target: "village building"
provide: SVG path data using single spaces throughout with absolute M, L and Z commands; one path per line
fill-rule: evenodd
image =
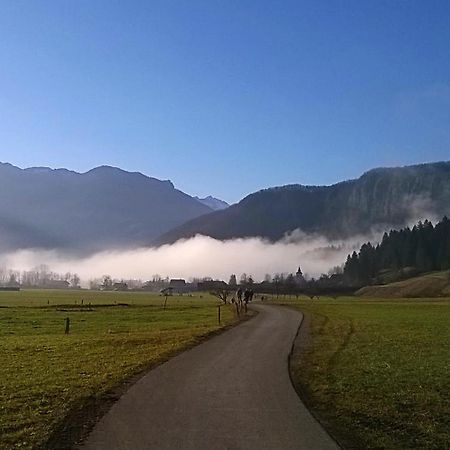
M 114 291 L 124 291 L 128 290 L 128 284 L 124 282 L 115 282 L 112 287 Z
M 295 276 L 295 282 L 297 286 L 303 286 L 307 283 L 300 266 L 299 266 Z
M 70 283 L 68 281 L 64 280 L 47 280 L 43 283 L 42 287 L 49 289 L 67 289 L 70 287 Z
M 227 283 L 223 281 L 216 280 L 214 280 L 209 281 L 203 281 L 198 283 L 197 286 L 197 290 L 202 291 L 208 291 L 223 290 L 230 289 Z
M 171 279 L 168 287 L 172 289 L 173 291 L 177 293 L 182 294 L 188 291 L 188 286 L 185 280 L 183 279 Z

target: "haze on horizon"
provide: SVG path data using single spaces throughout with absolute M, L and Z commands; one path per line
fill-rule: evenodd
M 43 1 L 28 3 L 3 1 L 0 19 L 0 159 L 22 167 L 37 166 L 63 167 L 81 172 L 106 164 L 172 181 L 179 189 L 192 195 L 213 195 L 232 203 L 261 188 L 291 183 L 328 184 L 356 177 L 372 167 L 402 165 L 450 159 L 450 61 L 448 57 L 450 3 L 444 1 L 422 2 L 295 1 L 227 2 L 216 1 L 170 2 Z
M 262 282 L 266 274 L 270 275 L 295 273 L 300 265 L 307 277 L 316 277 L 344 264 L 348 254 L 357 249 L 366 241 L 378 242 L 382 235 L 381 230 L 374 229 L 370 234 L 354 236 L 350 239 L 330 240 L 318 234 L 307 234 L 297 230 L 276 242 L 271 242 L 260 237 L 238 238 L 223 241 L 200 235 L 168 245 L 115 250 L 107 250 L 84 256 L 71 255 L 64 251 L 35 249 L 24 249 L 0 254 L 0 270 L 6 273 L 10 270 L 20 272 L 32 270 L 38 270 L 41 265 L 47 266 L 50 271 L 60 274 L 70 272 L 79 274 L 83 288 L 88 286 L 89 280 L 99 279 L 106 274 L 111 275 L 115 280 L 130 279 L 145 281 L 150 280 L 156 274 L 164 277 L 190 279 L 212 278 L 228 281 L 230 275 L 234 273 L 239 277 L 243 273 L 252 276 L 255 281 Z
M 149 280 L 156 274 L 165 277 L 173 278 L 196 279 L 208 277 L 227 281 L 231 274 L 252 276 L 255 281 L 260 282 L 267 275 L 295 273 L 297 268 L 301 267 L 306 277 L 317 278 L 344 265 L 347 256 L 354 251 L 358 251 L 362 243 L 369 242 L 376 244 L 380 242 L 384 232 L 392 228 L 387 224 L 383 226 L 374 226 L 368 233 L 355 235 L 350 238 L 330 239 L 318 233 L 306 233 L 298 229 L 286 234 L 283 238 L 275 242 L 256 236 L 250 237 L 221 240 L 201 235 L 157 247 L 135 247 L 105 250 L 82 256 L 55 249 L 51 250 L 37 249 L 22 249 L 0 253 L 0 270 L 27 271 L 36 269 L 43 264 L 56 273 L 77 273 L 81 278 L 82 287 L 88 287 L 89 280 L 99 279 L 106 274 L 110 275 L 116 280 L 131 279 L 145 281 Z M 408 225 L 413 226 L 419 221 L 431 219 L 436 223 L 440 218 L 431 216 L 424 204 L 417 204 L 413 209 Z

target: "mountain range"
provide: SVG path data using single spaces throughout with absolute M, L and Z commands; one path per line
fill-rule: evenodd
M 240 237 L 259 236 L 275 241 L 297 229 L 309 233 L 317 233 L 332 238 L 344 238 L 378 229 L 404 226 L 421 219 L 441 218 L 450 212 L 450 161 L 395 168 L 381 168 L 370 170 L 357 179 L 338 183 L 330 186 L 314 186 L 292 185 L 265 189 L 247 196 L 238 203 L 224 210 L 214 212 L 194 219 L 170 231 L 154 241 L 155 245 L 170 243 L 199 234 L 205 235 L 222 240 Z
M 23 248 L 32 248 L 63 249 L 87 252 L 92 252 L 105 249 L 145 245 L 153 239 L 172 228 L 198 216 L 212 212 L 212 208 L 190 196 L 176 189 L 170 181 L 162 181 L 137 173 L 133 173 L 109 166 L 98 167 L 85 173 L 79 173 L 63 169 L 52 169 L 44 167 L 21 169 L 10 164 L 0 163 L 0 249 L 5 250 Z
M 261 236 L 274 242 L 297 230 L 309 233 L 319 233 L 330 238 L 342 238 L 366 233 L 374 228 L 402 227 L 420 219 L 438 219 L 450 214 L 450 161 L 397 168 L 379 168 L 367 172 L 357 179 L 326 186 L 290 185 L 265 189 L 249 195 L 238 203 L 228 207 L 226 203 L 211 196 L 201 199 L 192 197 L 176 189 L 170 181 L 163 181 L 135 172 L 129 172 L 109 166 L 101 166 L 84 173 L 42 167 L 22 169 L 7 163 L 0 163 L 0 251 L 28 248 L 61 249 L 74 252 L 91 253 L 101 250 L 165 244 L 200 234 L 223 240 L 239 237 Z

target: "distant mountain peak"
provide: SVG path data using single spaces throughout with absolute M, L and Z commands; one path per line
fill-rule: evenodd
M 99 173 L 103 172 L 108 173 L 122 173 L 138 175 L 142 175 L 148 177 L 150 177 L 149 176 L 142 173 L 143 172 L 126 170 L 116 166 L 107 165 L 105 164 L 106 165 L 101 165 L 93 168 L 86 172 L 85 173 L 93 172 L 97 172 Z
M 135 177 L 139 177 L 148 181 L 151 181 L 169 186 L 175 190 L 175 187 L 171 180 L 160 180 L 137 171 L 127 171 L 123 169 L 113 166 L 105 165 L 101 165 L 81 174 L 81 175 L 96 176 L 117 177 L 123 177 L 128 176 Z
M 115 173 L 120 172 L 126 172 L 126 171 L 122 169 L 115 166 L 104 165 L 100 165 L 91 169 L 87 172 L 85 173 L 96 172 L 111 172 Z
M 197 197 L 199 196 L 193 197 L 196 199 L 201 203 L 209 207 L 213 210 L 217 211 L 218 210 L 222 210 L 229 207 L 228 203 L 222 200 L 209 195 L 209 196 L 202 198 Z
M 23 170 L 26 170 L 27 172 L 40 173 L 45 173 L 52 172 L 52 169 L 49 167 L 42 166 L 38 166 L 36 167 L 30 167 Z
M 139 172 L 130 172 L 114 166 L 104 165 L 100 165 L 102 166 L 95 167 L 81 174 L 84 175 L 95 175 L 99 174 L 104 175 L 139 175 L 147 177 L 147 176 Z

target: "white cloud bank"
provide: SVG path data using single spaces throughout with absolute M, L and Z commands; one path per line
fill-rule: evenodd
M 104 251 L 85 258 L 69 257 L 56 251 L 28 250 L 20 250 L 0 257 L 0 265 L 17 270 L 29 270 L 42 264 L 48 265 L 52 271 L 59 273 L 75 272 L 79 274 L 84 285 L 91 279 L 108 274 L 117 279 L 136 279 L 149 280 L 154 273 L 173 278 L 209 277 L 227 280 L 232 272 L 238 276 L 242 273 L 251 274 L 255 280 L 262 280 L 266 274 L 295 272 L 298 266 L 302 267 L 303 272 L 315 277 L 344 262 L 348 254 L 370 238 L 360 236 L 344 241 L 330 241 L 323 237 L 315 235 L 307 235 L 301 232 L 294 232 L 280 241 L 273 243 L 257 237 L 222 241 L 200 235 L 193 238 L 155 248 L 145 248 L 130 250 Z

